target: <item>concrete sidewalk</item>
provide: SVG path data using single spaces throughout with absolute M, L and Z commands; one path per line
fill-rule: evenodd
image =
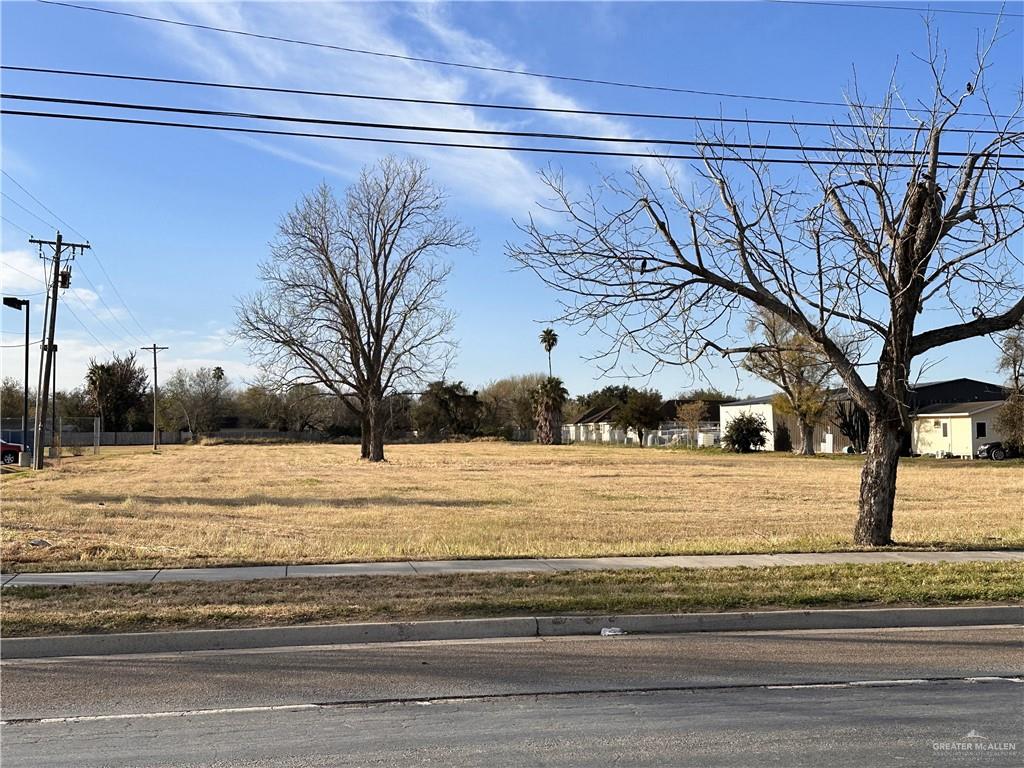
M 654 568 L 682 568 L 761 567 L 804 565 L 902 563 L 910 564 L 956 562 L 1024 562 L 1024 550 L 997 551 L 907 551 L 675 556 L 480 560 L 415 561 L 207 568 L 2 574 L 2 587 L 158 583 L 180 581 L 212 582 L 333 576 L 416 575 L 467 573 L 563 572 L 579 570 L 612 570 Z

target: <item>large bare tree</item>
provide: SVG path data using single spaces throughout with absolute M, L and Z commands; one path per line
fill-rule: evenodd
M 855 86 L 849 95 L 850 121 L 830 126 L 817 148 L 802 143 L 797 165 L 776 164 L 763 139 L 747 138 L 747 147 L 726 146 L 724 128 L 705 136 L 699 178 L 684 190 L 670 167 L 657 185 L 639 168 L 625 181 L 609 179 L 583 193 L 574 192 L 557 171 L 543 174 L 554 196 L 550 207 L 565 223 L 545 228 L 532 219 L 523 225 L 524 240 L 509 247 L 510 255 L 563 294 L 563 321 L 601 329 L 609 336 L 608 355 L 640 348 L 660 363 L 694 364 L 709 353 L 743 356 L 756 347 L 742 340 L 742 320 L 757 308 L 770 312 L 813 341 L 841 378 L 853 400 L 868 414 L 870 433 L 862 474 L 855 542 L 867 545 L 890 544 L 901 440 L 909 426 L 908 399 L 913 361 L 941 346 L 1007 329 L 1024 317 L 1024 265 L 1021 246 L 1023 184 L 1019 78 L 1007 103 L 990 92 L 986 81 L 988 45 L 982 47 L 968 76 L 947 88 L 943 56 L 929 36 L 929 56 L 922 57 L 933 73 L 934 90 L 922 101 L 912 101 L 891 86 L 882 102 L 868 107 Z M 847 354 L 852 339 L 861 353 L 859 361 Z
M 454 315 L 444 307 L 444 285 L 450 270 L 446 255 L 474 244 L 471 232 L 445 214 L 446 195 L 429 181 L 425 166 L 413 160 L 388 158 L 363 171 L 340 204 L 324 183 L 283 218 L 269 259 L 259 267 L 264 289 L 242 301 L 237 311 L 237 334 L 248 342 L 253 356 L 272 377 L 283 384 L 312 383 L 328 388 L 362 421 L 362 457 L 374 461 L 384 460 L 385 400 L 389 394 L 414 388 L 444 374 L 455 349 L 450 335 Z

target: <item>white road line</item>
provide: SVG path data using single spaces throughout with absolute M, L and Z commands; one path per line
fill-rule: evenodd
M 717 691 L 734 688 L 769 690 L 801 690 L 939 684 L 955 682 L 981 683 L 1006 682 L 1024 684 L 1024 677 L 981 676 L 961 678 L 876 680 L 823 683 L 811 683 L 709 687 L 696 686 L 692 687 L 589 691 L 519 692 L 492 697 L 485 694 L 447 697 L 426 697 L 418 699 L 405 699 L 293 704 L 153 712 L 38 718 L 18 718 L 0 721 L 0 726 L 11 726 L 41 724 L 64 724 L 141 719 L 152 719 L 288 711 L 305 711 L 391 704 L 427 706 L 451 701 L 484 700 L 491 698 L 509 699 L 517 697 L 628 694 Z
M 970 677 L 964 678 L 964 682 L 981 683 L 1003 681 L 1017 683 L 1024 683 L 1024 678 L 1018 677 L 979 676 L 977 677 Z
M 177 717 L 202 716 L 225 714 L 238 714 L 281 711 L 297 711 L 321 709 L 324 705 L 316 704 L 294 704 L 292 705 L 278 705 L 171 711 L 144 713 L 128 713 L 101 715 L 19 719 L 9 720 L 0 720 L 0 725 L 39 724 L 72 723 L 142 719 L 153 719 Z

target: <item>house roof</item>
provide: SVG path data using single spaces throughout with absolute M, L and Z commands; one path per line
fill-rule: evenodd
M 941 404 L 930 406 L 914 415 L 920 417 L 924 417 L 942 415 L 973 415 L 1002 405 L 1006 402 L 1002 400 L 994 400 L 990 401 L 981 401 Z
M 663 402 L 660 411 L 662 418 L 667 421 L 675 420 L 679 406 L 693 401 L 678 399 L 671 399 Z
M 970 382 L 981 385 L 993 391 L 998 391 L 1004 389 L 998 385 L 969 378 L 963 377 L 954 379 L 916 383 L 908 388 L 911 394 L 920 393 L 927 389 L 961 382 Z M 766 404 L 771 403 L 780 393 L 776 393 L 771 395 L 741 399 L 721 404 L 725 406 L 749 405 Z M 849 399 L 848 390 L 844 387 L 832 391 L 837 399 Z M 1001 402 L 999 401 L 974 401 L 971 405 L 977 405 L 983 402 Z M 930 413 L 939 405 L 928 405 Z M 868 388 L 873 390 L 874 386 Z
M 724 407 L 748 405 L 767 404 L 772 402 L 780 393 L 776 393 L 770 395 L 758 397 L 753 397 L 722 403 L 723 408 Z
M 965 377 L 951 379 L 924 382 L 920 382 L 909 386 L 910 390 L 918 390 L 924 388 L 932 387 L 966 381 L 978 383 L 993 387 L 1000 386 L 978 380 Z
M 608 407 L 599 406 L 589 409 L 574 420 L 571 424 L 592 424 L 612 421 L 620 405 L 616 403 Z M 696 401 L 691 399 L 671 399 L 663 402 L 659 410 L 663 421 L 672 421 L 676 419 L 677 410 L 680 405 Z M 711 412 L 720 404 L 726 404 L 715 400 L 704 401 Z
M 618 404 L 605 407 L 597 406 L 586 411 L 571 423 L 575 424 L 597 423 L 610 421 L 613 414 L 619 408 Z

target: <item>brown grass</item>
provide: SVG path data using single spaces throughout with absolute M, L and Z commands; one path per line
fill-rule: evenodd
M 552 574 L 473 574 L 403 577 L 336 577 L 217 583 L 170 583 L 124 586 L 5 588 L 3 636 L 160 630 L 367 621 L 391 621 L 509 615 L 614 614 L 649 612 L 686 612 L 765 608 L 809 608 L 874 605 L 930 605 L 954 603 L 1019 601 L 1024 595 L 1024 563 L 926 565 L 893 564 L 710 569 L 576 572 Z
M 851 548 L 860 466 L 858 457 L 741 456 L 710 452 L 574 446 L 556 447 L 494 443 L 390 446 L 388 464 L 374 465 L 358 461 L 358 447 L 330 445 L 166 447 L 159 456 L 141 452 L 79 457 L 54 470 L 5 476 L 2 481 L 2 557 L 5 570 L 219 565 L 233 563 L 315 562 L 490 557 L 636 555 L 688 553 L 838 550 Z M 1024 546 L 1021 506 L 1024 477 L 1019 466 L 982 462 L 907 460 L 901 464 L 894 536 L 904 547 L 997 548 Z M 45 539 L 51 546 L 29 546 L 32 539 Z

